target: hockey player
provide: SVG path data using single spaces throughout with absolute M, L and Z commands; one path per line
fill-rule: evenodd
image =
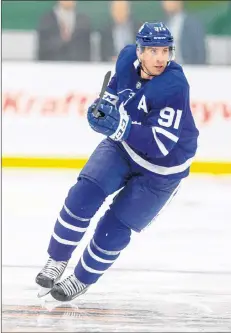
M 128 45 L 121 52 L 117 60 L 115 73 L 109 84 L 99 109 L 101 116 L 97 117 L 93 115 L 94 104 L 89 107 L 87 116 L 89 124 L 94 131 L 104 134 L 106 137 L 95 150 L 82 170 L 75 185 L 70 189 L 57 219 L 48 249 L 49 258 L 45 266 L 37 276 L 36 281 L 38 285 L 45 288 L 58 301 L 69 301 L 86 292 L 88 288 L 98 280 L 116 260 L 124 248 L 128 246 L 132 231 L 140 232 L 151 223 L 176 193 L 182 178 L 188 176 L 191 163 L 196 153 L 198 133 L 190 108 L 189 85 L 180 65 L 173 61 L 174 55 L 174 43 L 172 35 L 166 26 L 161 23 L 144 23 L 136 35 L 136 45 Z M 81 240 L 92 218 L 104 202 L 105 198 L 119 190 L 113 202 L 99 222 L 93 236 L 76 266 L 73 274 L 62 281 L 57 283 L 63 273 L 73 252 Z

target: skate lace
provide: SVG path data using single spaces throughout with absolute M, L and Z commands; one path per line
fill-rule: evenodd
M 67 262 L 65 261 L 56 261 L 51 258 L 49 258 L 46 264 L 41 273 L 46 276 L 53 279 L 59 277 L 63 272 L 67 264 Z
M 72 274 L 72 275 L 68 277 L 58 284 L 63 290 L 66 295 L 69 296 L 75 295 L 75 294 L 80 292 L 85 289 L 87 285 L 81 282 L 76 278 L 74 274 Z

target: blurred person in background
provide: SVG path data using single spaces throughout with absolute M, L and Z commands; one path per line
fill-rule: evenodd
M 125 45 L 133 43 L 133 37 L 137 30 L 140 24 L 136 23 L 131 16 L 131 10 L 129 1 L 110 1 L 110 15 L 111 19 L 109 23 L 101 30 L 101 60 L 105 62 L 110 61 L 115 61 L 118 55 L 121 50 Z
M 165 13 L 167 17 L 165 21 L 166 24 L 172 32 L 175 41 L 176 49 L 176 61 L 181 64 L 198 64 L 198 65 L 206 63 L 206 50 L 205 35 L 204 28 L 201 22 L 195 17 L 188 13 L 184 9 L 184 1 L 176 1 L 162 0 L 162 6 Z
M 78 13 L 76 10 L 77 1 L 57 1 L 53 9 L 44 15 L 41 19 L 38 29 L 38 51 L 37 59 L 41 61 L 90 61 L 90 33 L 91 35 L 90 21 L 86 15 Z

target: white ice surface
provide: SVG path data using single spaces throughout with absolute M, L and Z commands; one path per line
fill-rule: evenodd
M 184 181 L 180 192 L 155 223 L 140 234 L 134 234 L 131 243 L 111 269 L 84 295 L 69 305 L 61 305 L 48 300 L 43 304 L 36 297 L 37 289 L 33 279 L 44 264 L 47 258 L 46 250 L 57 215 L 61 208 L 69 187 L 74 183 L 77 176 L 76 171 L 38 170 L 17 170 L 3 169 L 2 199 L 3 219 L 2 231 L 3 289 L 3 331 L 20 332 L 30 331 L 45 332 L 65 331 L 72 332 L 99 332 L 103 331 L 120 332 L 130 331 L 135 332 L 171 332 L 188 331 L 192 332 L 231 331 L 231 177 L 203 176 L 192 175 Z M 68 274 L 72 270 L 94 230 L 98 218 L 103 213 L 111 199 L 105 204 L 93 220 L 90 228 L 84 239 L 82 244 L 72 257 Z

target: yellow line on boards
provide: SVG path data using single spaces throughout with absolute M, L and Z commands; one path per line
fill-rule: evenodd
M 22 157 L 3 157 L 2 160 L 2 167 L 9 168 L 69 168 L 82 169 L 87 161 L 87 159 L 81 158 L 44 158 L 30 157 L 26 158 Z
M 78 169 L 82 169 L 87 162 L 87 158 L 58 158 L 28 157 L 2 157 L 2 168 L 43 168 Z M 231 162 L 207 162 L 197 161 L 192 164 L 191 169 L 191 173 L 203 173 L 224 174 L 231 174 Z
M 200 161 L 192 163 L 190 170 L 193 173 L 203 173 L 222 174 L 231 174 L 231 162 L 201 162 Z

